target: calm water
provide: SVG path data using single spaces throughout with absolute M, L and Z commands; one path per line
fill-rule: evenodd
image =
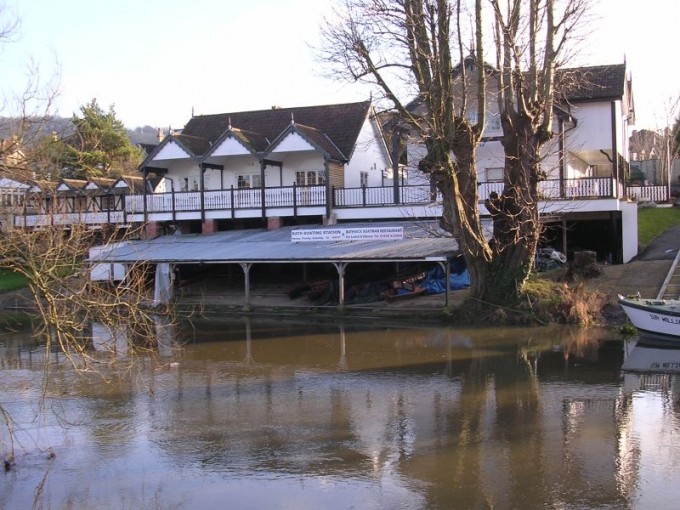
M 611 332 L 562 329 L 468 330 L 441 328 L 365 328 L 315 324 L 295 325 L 266 320 L 227 322 L 213 319 L 190 327 L 164 329 L 159 348 L 161 366 L 151 361 L 127 372 L 107 372 L 113 382 L 104 385 L 97 377 L 76 375 L 59 355 L 51 359 L 50 379 L 43 388 L 45 352 L 27 333 L 0 336 L 0 403 L 14 418 L 16 467 L 0 474 L 0 508 L 103 509 L 175 509 L 202 508 L 271 509 L 406 509 L 495 508 L 499 509 L 672 508 L 680 497 L 680 408 L 677 390 L 680 350 L 656 349 L 613 338 Z M 3 455 L 11 448 L 5 426 L 0 434 Z M 95 326 L 95 346 L 105 342 Z

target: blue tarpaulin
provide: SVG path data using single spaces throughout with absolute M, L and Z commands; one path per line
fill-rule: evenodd
M 438 294 L 446 292 L 446 279 L 445 274 L 441 267 L 437 266 L 429 271 L 422 284 L 426 290 L 426 294 Z M 470 279 L 468 270 L 466 268 L 458 273 L 451 273 L 449 277 L 449 282 L 450 290 L 459 290 L 470 286 Z

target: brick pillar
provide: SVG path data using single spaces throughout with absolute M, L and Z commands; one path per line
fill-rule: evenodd
M 159 237 L 161 234 L 161 227 L 160 223 L 156 222 L 147 222 L 145 226 L 145 239 L 153 239 Z
M 181 234 L 185 235 L 190 234 L 191 234 L 191 227 L 189 223 L 187 222 L 181 222 L 180 225 L 179 224 Z
M 211 219 L 206 219 L 202 224 L 202 233 L 205 234 L 214 233 L 218 231 L 218 229 L 217 220 Z
M 281 228 L 283 225 L 283 221 L 281 217 L 268 217 L 267 220 L 267 229 L 270 230 L 275 230 Z

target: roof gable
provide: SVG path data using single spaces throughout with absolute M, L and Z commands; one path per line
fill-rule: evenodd
M 291 123 L 279 136 L 271 145 L 267 153 L 277 152 L 314 150 L 322 152 L 327 157 L 339 161 L 346 161 L 347 159 L 326 135 L 317 129 L 295 123 Z
M 210 156 L 214 157 L 219 156 L 248 155 L 252 154 L 253 150 L 249 147 L 245 145 L 238 139 L 232 135 L 224 137 L 220 142 L 216 143 L 208 154 Z
M 556 93 L 559 99 L 569 101 L 588 101 L 592 100 L 622 98 L 625 92 L 626 82 L 626 64 L 615 64 L 613 65 L 606 65 L 559 69 L 556 72 L 555 81 Z
M 316 150 L 318 149 L 306 139 L 306 137 L 302 136 L 295 130 L 286 130 L 272 145 L 267 153 L 270 154 L 273 152 L 294 152 Z
M 261 140 L 277 140 L 291 124 L 291 118 L 298 124 L 311 128 L 324 135 L 335 148 L 335 152 L 344 155 L 351 154 L 370 108 L 370 101 L 356 103 L 272 109 L 255 111 L 217 114 L 193 117 L 184 128 L 181 136 L 190 136 L 206 141 L 208 145 L 221 139 L 226 130 L 232 128 L 238 129 L 243 136 L 249 135 L 248 141 L 255 146 L 255 135 Z M 194 152 L 195 155 L 206 153 Z
M 217 156 L 244 155 L 255 154 L 259 152 L 263 152 L 269 145 L 269 141 L 264 136 L 251 132 L 235 128 L 229 125 L 227 130 L 211 148 L 205 156 Z
M 184 159 L 193 157 L 194 155 L 189 149 L 185 147 L 181 140 L 177 139 L 177 135 L 172 135 L 165 138 L 146 159 L 141 166 L 144 166 L 152 161 L 163 160 Z

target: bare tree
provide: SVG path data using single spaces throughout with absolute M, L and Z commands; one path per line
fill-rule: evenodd
M 338 76 L 374 84 L 426 149 L 419 166 L 436 184 L 443 197 L 443 223 L 458 241 L 471 275 L 473 299 L 499 304 L 516 302 L 531 268 L 540 233 L 538 215 L 538 183 L 541 177 L 542 148 L 552 136 L 555 73 L 578 21 L 585 9 L 585 0 L 406 0 L 346 0 L 343 8 L 324 24 L 321 57 Z M 504 193 L 488 204 L 495 218 L 493 238 L 490 243 L 483 227 L 478 204 L 477 150 L 482 138 L 490 106 L 498 110 L 503 131 L 502 142 L 505 154 Z M 488 43 L 496 58 L 496 67 L 484 62 L 484 49 Z M 410 94 L 417 98 L 409 104 L 402 102 L 401 96 Z
M 90 279 L 89 251 L 92 246 L 125 239 L 107 232 L 107 224 L 96 230 L 86 225 L 71 224 L 66 230 L 61 223 L 54 226 L 44 226 L 38 229 L 14 227 L 1 234 L 0 251 L 0 269 L 23 275 L 30 290 L 29 302 L 37 315 L 37 335 L 45 344 L 45 358 L 44 385 L 49 381 L 51 355 L 55 350 L 64 354 L 78 371 L 95 372 L 105 378 L 110 375 L 107 366 L 118 372 L 132 368 L 138 360 L 156 359 L 159 331 L 164 327 L 170 327 L 174 319 L 172 306 L 160 310 L 145 305 L 152 302 L 151 268 L 141 263 L 128 266 L 124 279 L 96 283 Z M 37 66 L 31 64 L 28 85 L 11 101 L 2 105 L 1 116 L 11 119 L 0 126 L 4 142 L 0 148 L 0 175 L 21 180 L 43 178 L 49 171 L 45 164 L 53 159 L 53 136 L 45 133 L 57 95 L 56 80 L 41 82 Z M 7 42 L 16 23 L 9 21 L 7 9 L 0 3 L 0 44 Z M 12 418 L 0 404 L 0 419 L 12 438 Z M 96 341 L 92 334 L 94 323 L 105 338 Z M 13 463 L 11 449 L 9 455 L 5 455 L 5 469 Z M 130 231 L 125 237 L 135 237 L 139 232 Z M 164 320 L 158 321 L 158 314 L 164 314 Z
M 124 348 L 126 362 L 133 363 L 136 354 L 148 355 L 155 352 L 155 315 L 166 311 L 144 305 L 152 302 L 153 282 L 149 281 L 150 270 L 141 263 L 127 267 L 125 279 L 100 282 L 91 280 L 88 258 L 88 250 L 95 242 L 95 232 L 86 226 L 73 225 L 67 232 L 60 226 L 42 228 L 38 230 L 15 229 L 3 241 L 0 247 L 0 267 L 22 275 L 26 280 L 32 296 L 31 302 L 40 319 L 37 334 L 45 340 L 47 354 L 55 344 L 77 370 L 95 371 L 104 362 L 121 364 L 121 357 L 109 354 L 123 354 L 115 351 Z M 91 335 L 92 322 L 108 331 L 112 337 L 125 332 L 125 345 L 113 342 L 93 345 Z
M 501 300 L 510 300 L 515 296 L 531 270 L 540 234 L 538 211 L 538 184 L 543 175 L 541 171 L 542 149 L 553 136 L 553 114 L 555 103 L 555 76 L 557 68 L 563 64 L 562 58 L 581 18 L 586 11 L 586 2 L 582 0 L 490 0 L 494 14 L 495 37 L 499 87 L 498 102 L 503 132 L 502 143 L 505 155 L 504 190 L 497 203 L 497 220 L 494 225 L 494 256 L 488 286 L 499 289 Z

